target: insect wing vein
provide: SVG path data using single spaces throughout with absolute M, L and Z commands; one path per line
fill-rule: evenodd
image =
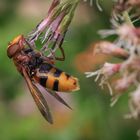
M 48 122 L 52 124 L 53 122 L 52 116 L 49 109 L 48 105 L 44 97 L 40 91 L 35 85 L 36 84 L 33 84 L 28 75 L 25 69 L 23 67 L 23 74 L 27 84 L 32 95 L 34 100 L 35 100 L 35 102 L 39 109 L 41 113 Z
M 73 109 L 68 105 L 69 104 L 65 102 L 63 98 L 59 96 L 57 92 L 53 91 L 47 89 L 48 93 L 54 97 L 61 103 L 70 109 Z

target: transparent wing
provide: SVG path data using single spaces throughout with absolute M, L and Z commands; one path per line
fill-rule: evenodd
M 50 90 L 45 88 L 39 84 L 35 84 L 38 89 L 41 87 L 43 90 L 44 91 L 48 94 L 54 97 L 55 99 L 56 97 L 56 101 L 57 100 L 64 105 L 70 109 L 73 109 L 63 100 L 65 99 L 61 99 L 63 98 L 59 96 L 57 92 Z
M 63 100 L 65 99 L 61 99 L 63 98 L 59 96 L 57 92 L 53 91 L 47 89 L 48 93 L 54 97 L 61 103 L 70 109 L 73 109 Z
M 35 102 L 39 109 L 41 113 L 47 121 L 51 124 L 53 123 L 52 115 L 51 114 L 47 103 L 44 97 L 38 88 L 33 84 L 28 75 L 25 69 L 23 67 L 23 75 L 25 79 L 30 91 L 32 96 L 35 101 Z

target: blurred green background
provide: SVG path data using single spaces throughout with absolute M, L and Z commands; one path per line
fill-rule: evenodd
M 63 95 L 65 100 L 72 106 L 73 110 L 69 110 L 50 97 L 48 97 L 50 108 L 54 117 L 54 125 L 48 124 L 41 115 L 36 106 L 22 77 L 17 71 L 11 60 L 6 55 L 7 44 L 16 36 L 20 34 L 27 35 L 39 22 L 46 15 L 50 2 L 49 0 L 0 0 L 0 73 L 0 140 L 134 140 L 138 139 L 136 133 L 139 127 L 139 122 L 135 120 L 128 120 L 123 118 L 124 114 L 128 112 L 128 95 L 124 94 L 119 100 L 115 106 L 111 108 L 110 105 L 110 97 L 107 89 L 101 90 L 98 85 L 94 82 L 94 78 L 87 79 L 84 74 L 84 70 L 88 70 L 88 66 L 83 65 L 92 60 L 96 61 L 96 58 L 91 56 L 91 60 L 85 59 L 79 58 L 80 54 L 86 52 L 92 43 L 100 39 L 97 33 L 98 29 L 109 28 L 109 21 L 112 5 L 111 0 L 99 1 L 104 11 L 100 13 L 95 4 L 95 0 L 93 0 L 94 4 L 93 6 L 89 6 L 89 1 L 81 3 L 77 8 L 75 16 L 65 40 L 63 46 L 65 50 L 66 58 L 65 62 L 56 62 L 58 67 L 67 72 L 78 77 L 80 82 L 81 90 L 71 94 Z M 91 62 L 89 71 L 93 67 Z

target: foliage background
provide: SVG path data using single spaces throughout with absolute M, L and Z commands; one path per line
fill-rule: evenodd
M 77 9 L 74 19 L 67 35 L 63 46 L 65 50 L 66 58 L 65 62 L 57 62 L 57 66 L 63 70 L 78 77 L 80 82 L 81 90 L 75 93 L 63 95 L 65 99 L 69 102 L 73 109 L 72 111 L 64 107 L 49 96 L 48 98 L 54 119 L 54 125 L 48 124 L 42 117 L 34 103 L 32 98 L 23 79 L 16 69 L 11 60 L 9 60 L 6 54 L 7 43 L 12 40 L 16 36 L 20 34 L 27 35 L 44 16 L 45 18 L 50 1 L 48 0 L 0 0 L 0 77 L 0 139 L 3 140 L 47 140 L 103 140 L 137 140 L 136 132 L 139 127 L 139 122 L 135 120 L 128 120 L 123 118 L 123 115 L 128 112 L 128 96 L 126 93 L 112 109 L 110 106 L 110 98 L 106 89 L 102 90 L 95 84 L 94 79 L 86 79 L 83 71 L 94 68 L 91 61 L 90 66 L 86 64 L 93 59 L 95 64 L 96 58 L 86 55 L 86 51 L 94 41 L 100 40 L 97 33 L 98 29 L 105 28 L 109 28 L 109 19 L 112 6 L 111 0 L 99 0 L 104 11 L 100 13 L 95 4 L 91 7 L 89 6 L 89 2 L 82 2 Z M 83 52 L 85 57 L 79 57 Z

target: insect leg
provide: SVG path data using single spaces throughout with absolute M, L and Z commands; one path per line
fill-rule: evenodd
M 56 60 L 63 61 L 65 60 L 65 56 L 64 49 L 60 46 L 59 46 L 62 56 L 63 57 L 55 57 Z
M 27 44 L 31 50 L 35 50 L 35 46 L 31 45 L 25 38 L 26 45 Z
M 50 55 L 49 53 L 48 57 L 54 60 L 64 61 L 65 59 L 64 49 L 60 46 L 59 48 L 61 52 L 62 56 L 63 57 L 56 57 L 54 52 L 51 48 L 49 51 L 50 51 Z

